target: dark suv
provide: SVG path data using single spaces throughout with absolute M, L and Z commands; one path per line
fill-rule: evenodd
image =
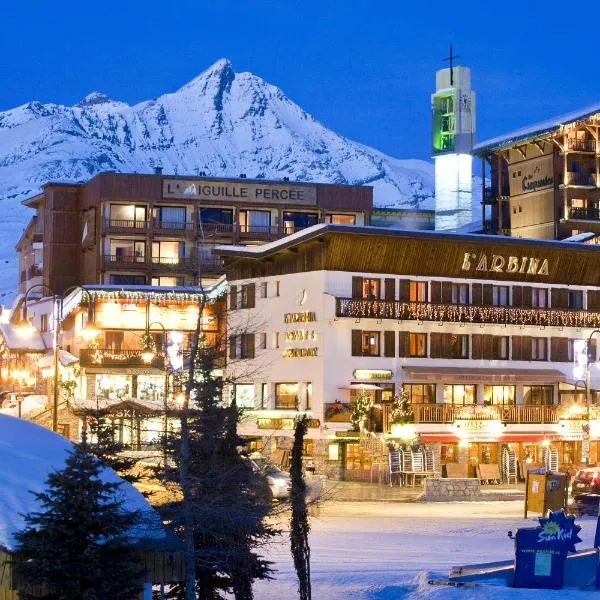
M 574 505 L 580 512 L 596 514 L 598 511 L 600 496 L 600 467 L 590 467 L 579 470 L 573 480 L 571 490 Z

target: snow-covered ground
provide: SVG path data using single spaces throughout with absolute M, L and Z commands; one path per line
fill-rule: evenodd
M 521 590 L 489 585 L 479 585 L 473 588 L 453 588 L 428 585 L 427 580 L 446 578 L 452 566 L 498 560 L 507 560 L 514 557 L 513 541 L 507 537 L 507 532 L 522 526 L 537 526 L 537 518 L 523 519 L 523 501 L 494 502 L 431 504 L 409 503 L 333 503 L 322 508 L 319 516 L 312 518 L 311 547 L 312 592 L 314 600 L 389 600 L 402 598 L 407 600 L 502 599 L 564 599 L 590 597 L 590 592 L 574 591 Z M 258 583 L 255 587 L 255 598 L 262 600 L 292 599 L 297 597 L 295 573 L 289 550 L 289 541 L 285 536 L 279 544 L 273 546 L 268 556 L 276 564 L 275 580 Z M 577 519 L 582 528 L 580 549 L 592 547 L 596 523 L 595 517 Z

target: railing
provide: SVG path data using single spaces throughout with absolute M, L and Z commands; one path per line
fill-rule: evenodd
M 188 269 L 196 267 L 196 262 L 194 258 L 190 257 L 151 257 L 151 264 L 158 265 L 175 269 Z
M 209 237 L 217 237 L 222 236 L 229 237 L 234 235 L 237 227 L 233 224 L 209 223 L 198 223 L 198 230 L 200 234 Z
M 197 266 L 199 274 L 219 274 L 224 272 L 224 267 L 222 258 L 216 257 L 199 257 Z
M 104 264 L 112 266 L 123 266 L 129 268 L 133 266 L 139 266 L 144 267 L 146 264 L 146 256 L 128 255 L 104 255 Z
M 536 405 L 461 405 L 439 404 L 412 404 L 415 423 L 422 424 L 432 423 L 439 424 L 450 424 L 456 421 L 468 420 L 483 421 L 498 421 L 509 424 L 555 424 L 561 421 L 575 421 L 587 419 L 587 407 L 584 403 L 576 406 L 580 409 L 572 412 L 569 405 L 540 406 Z M 589 405 L 590 420 L 600 418 L 600 405 Z
M 154 232 L 158 234 L 162 233 L 166 234 L 193 233 L 195 229 L 195 224 L 192 222 L 173 222 L 157 220 L 153 222 L 153 228 Z
M 600 220 L 600 209 L 596 208 L 574 207 L 570 209 L 569 217 L 572 219 L 591 220 L 597 221 Z
M 588 140 L 568 139 L 567 143 L 567 147 L 569 150 L 581 152 L 595 152 L 596 148 L 596 140 Z
M 567 185 L 574 185 L 594 187 L 596 186 L 596 178 L 594 173 L 567 172 L 566 181 Z
M 105 219 L 105 228 L 108 230 L 133 230 L 136 232 L 142 233 L 147 231 L 149 225 L 148 221 L 133 220 L 111 219 Z
M 462 305 L 420 302 L 409 302 L 340 298 L 336 298 L 336 316 L 343 318 L 364 318 L 465 323 L 491 323 L 496 324 L 546 326 L 588 328 L 600 328 L 600 312 L 577 310 L 489 306 Z
M 82 367 L 105 366 L 117 366 L 121 367 L 134 366 L 142 366 L 158 368 L 164 368 L 164 359 L 159 351 L 150 363 L 146 363 L 142 358 L 142 350 L 98 348 L 96 349 L 80 349 L 80 363 Z
M 242 238 L 265 239 L 274 239 L 286 234 L 281 233 L 279 227 L 275 226 L 242 225 L 239 225 L 239 234 Z

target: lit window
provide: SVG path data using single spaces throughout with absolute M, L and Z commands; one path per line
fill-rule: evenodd
M 503 405 L 515 405 L 515 386 L 509 385 L 484 385 L 484 404 Z
M 409 292 L 409 298 L 410 302 L 427 302 L 427 286 L 426 282 L 418 281 L 410 281 Z
M 255 388 L 254 384 L 235 384 L 234 387 L 233 392 L 235 396 L 236 405 L 240 408 L 254 408 L 255 396 Z
M 379 341 L 380 333 L 372 331 L 363 331 L 361 336 L 362 344 L 362 356 L 379 356 Z
M 380 296 L 380 280 L 376 279 L 364 278 L 362 286 L 362 297 L 365 299 L 378 299 Z
M 476 385 L 445 384 L 443 387 L 443 400 L 445 404 L 461 405 L 470 404 L 475 404 L 476 400 Z
M 427 353 L 427 349 L 426 334 L 420 333 L 409 333 L 409 357 L 426 357 Z
M 275 383 L 275 409 L 297 409 L 298 383 Z

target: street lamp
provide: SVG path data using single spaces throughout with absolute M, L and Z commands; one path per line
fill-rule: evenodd
M 165 471 L 167 463 L 167 443 L 166 439 L 168 434 L 168 388 L 169 378 L 167 358 L 167 331 L 162 323 L 155 321 L 147 325 L 145 337 L 147 341 L 150 335 L 150 331 L 154 325 L 160 327 L 163 332 L 162 355 L 163 359 L 164 381 L 163 404 L 164 413 L 163 422 L 163 433 L 164 437 L 163 448 L 163 457 Z M 148 347 L 141 353 L 142 360 L 148 364 L 155 358 L 156 352 Z
M 590 462 L 590 416 L 591 394 L 591 373 L 590 368 L 591 346 L 592 339 L 595 334 L 600 334 L 600 329 L 595 329 L 589 334 L 586 348 L 587 352 L 586 371 L 586 393 L 587 415 L 586 422 L 583 428 L 583 450 L 582 454 L 583 462 L 588 466 Z
M 54 325 L 53 348 L 53 394 L 52 417 L 52 431 L 57 432 L 58 428 L 58 415 L 59 393 L 58 379 L 59 373 L 60 332 L 62 323 L 64 298 L 73 291 L 79 290 L 88 297 L 88 320 L 83 331 L 88 330 L 84 337 L 90 340 L 97 335 L 98 331 L 95 327 L 94 320 L 93 302 L 92 297 L 88 290 L 80 286 L 73 286 L 65 290 L 63 295 L 58 295 L 48 286 L 44 284 L 36 284 L 27 289 L 24 295 L 23 302 L 23 310 L 22 317 L 16 327 L 17 331 L 22 335 L 32 335 L 34 328 L 32 324 L 28 319 L 27 310 L 27 303 L 30 293 L 36 289 L 40 289 L 48 291 L 53 299 Z

